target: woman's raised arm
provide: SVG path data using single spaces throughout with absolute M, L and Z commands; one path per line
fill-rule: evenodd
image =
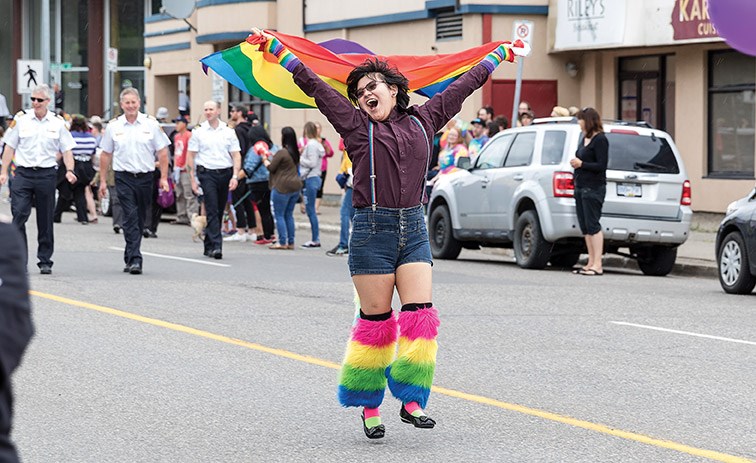
M 270 34 L 255 29 L 253 33 L 259 33 L 267 39 L 264 45 L 264 50 L 275 56 L 283 67 L 292 73 L 295 84 L 306 94 L 314 99 L 318 108 L 334 127 L 338 133 L 344 136 L 356 128 L 365 125 L 358 111 L 347 98 L 325 82 L 288 49 L 275 37 Z

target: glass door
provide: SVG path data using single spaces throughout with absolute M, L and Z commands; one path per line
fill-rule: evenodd
M 669 110 L 674 101 L 674 72 L 667 72 L 668 56 L 651 56 L 649 57 L 636 57 L 620 58 L 618 75 L 619 91 L 618 118 L 623 121 L 634 122 L 643 121 L 652 126 L 672 133 L 674 126 L 674 112 Z M 668 98 L 667 91 L 672 93 Z M 675 60 L 668 60 L 673 64 Z

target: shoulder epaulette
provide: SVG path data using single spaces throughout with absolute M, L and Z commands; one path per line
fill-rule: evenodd
M 147 115 L 147 118 L 153 120 L 153 121 L 157 121 L 157 120 L 154 116 L 150 115 Z
M 117 117 L 115 117 L 108 121 L 108 123 L 115 122 L 117 119 Z
M 65 122 L 66 122 L 66 119 L 60 115 L 56 115 L 55 117 Z
M 26 113 L 24 110 L 20 110 L 22 111 L 18 111 L 15 115 L 14 118 L 20 117 L 27 114 Z

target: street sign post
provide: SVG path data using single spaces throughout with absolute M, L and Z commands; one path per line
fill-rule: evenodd
M 532 41 L 534 22 L 527 20 L 519 20 L 514 22 L 513 29 L 513 40 L 519 40 L 532 46 Z M 511 123 L 512 128 L 516 126 L 518 118 L 518 109 L 520 101 L 524 61 L 524 57 L 517 57 L 518 62 L 518 66 L 515 89 L 515 93 L 513 101 L 513 107 Z
M 17 60 L 17 64 L 16 68 L 17 72 L 17 94 L 30 94 L 35 87 L 45 82 L 43 74 L 43 60 Z
M 110 47 L 107 51 L 106 60 L 106 67 L 109 72 L 116 72 L 118 64 L 118 49 Z

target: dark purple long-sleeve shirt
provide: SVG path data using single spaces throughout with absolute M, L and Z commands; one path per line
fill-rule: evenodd
M 483 84 L 489 76 L 489 71 L 480 63 L 463 75 L 442 92 L 435 95 L 423 105 L 412 105 L 404 114 L 394 108 L 386 122 L 373 122 L 366 113 L 353 105 L 349 100 L 321 79 L 301 62 L 293 71 L 294 82 L 308 95 L 314 98 L 317 106 L 344 140 L 345 147 L 353 163 L 353 207 L 366 207 L 371 205 L 369 135 L 368 128 L 371 121 L 374 125 L 374 150 L 377 205 L 381 207 L 404 208 L 416 206 L 421 203 L 425 186 L 428 159 L 434 134 L 459 112 L 465 99 Z M 427 139 L 418 125 L 410 119 L 409 114 L 418 118 L 425 130 Z

